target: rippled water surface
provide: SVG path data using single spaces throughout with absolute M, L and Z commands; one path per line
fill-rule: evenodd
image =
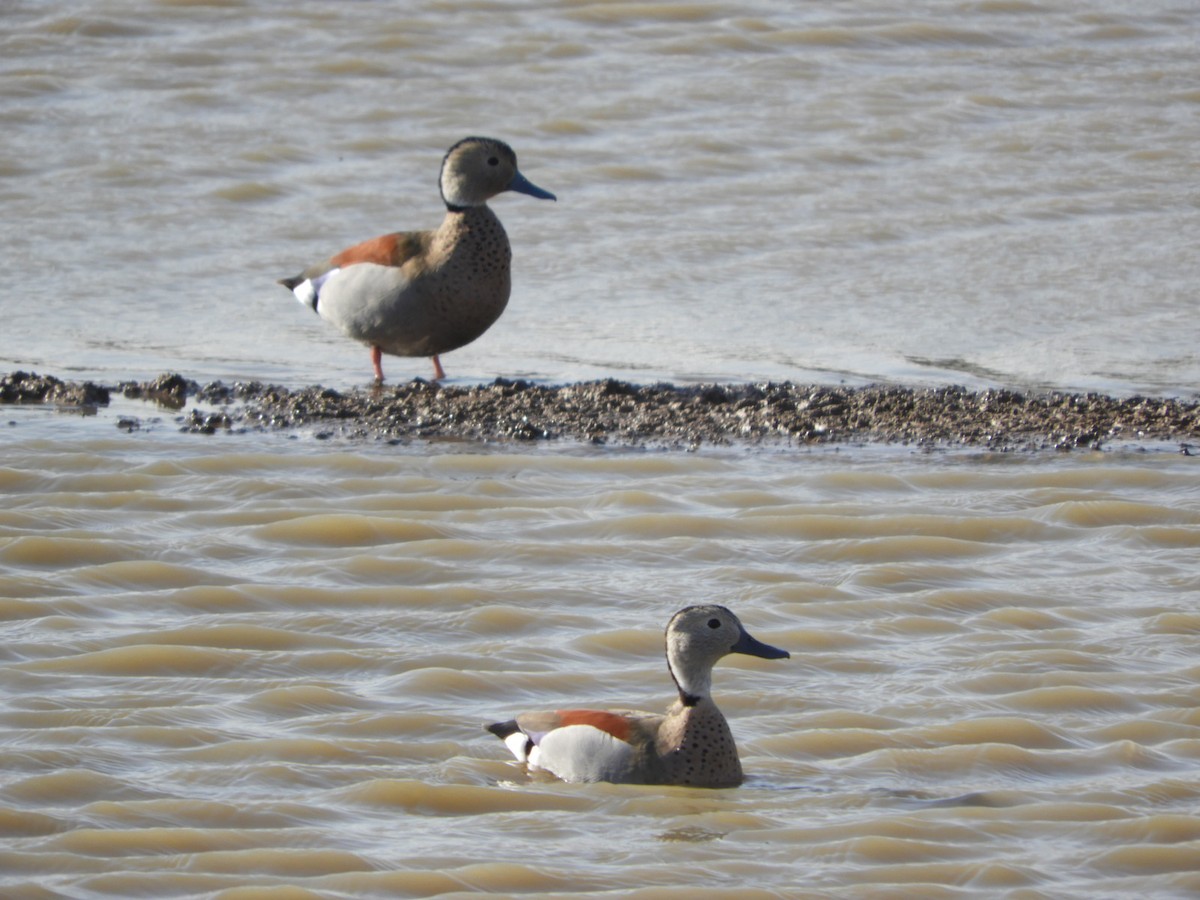
M 208 439 L 158 432 L 85 439 L 81 422 L 55 419 L 33 431 L 11 426 L 0 471 L 0 697 L 0 892 L 6 897 L 238 896 L 236 888 L 296 886 L 320 897 L 417 896 L 483 891 L 599 894 L 662 887 L 689 896 L 954 896 L 993 892 L 1029 897 L 1185 896 L 1200 889 L 1200 615 L 1196 552 L 1200 542 L 1200 478 L 1193 458 L 1165 452 L 1010 456 L 924 454 L 865 448 L 820 452 L 667 452 L 339 445 L 268 435 Z M 523 709 L 592 703 L 659 709 L 672 699 L 660 632 L 674 609 L 698 600 L 727 602 L 758 637 L 793 651 L 791 661 L 725 660 L 714 688 L 740 745 L 748 784 L 728 791 L 560 783 L 527 775 L 479 725 Z
M 321 442 L 309 434 L 180 435 L 165 410 L 123 434 L 119 399 L 93 419 L 22 407 L 0 410 L 0 897 L 415 897 L 480 893 L 668 897 L 1182 897 L 1200 894 L 1200 481 L 1195 458 L 1159 448 L 991 456 L 873 447 L 676 452 L 549 446 Z M 436 168 L 447 145 L 471 132 L 508 138 L 529 178 L 560 196 L 555 205 L 512 196 L 495 201 L 516 249 L 510 310 L 485 337 L 444 360 L 460 384 L 504 377 L 918 382 L 1193 395 L 1200 380 L 1195 319 L 1200 8 L 1188 3 L 871 2 L 509 3 L 126 0 L 51 4 L 20 0 L 0 5 L 0 246 L 5 251 L 0 367 L 112 382 L 176 371 L 189 378 L 357 386 L 370 376 L 367 352 L 329 331 L 273 281 L 362 237 L 439 221 Z M 696 600 L 728 603 L 759 638 L 793 651 L 791 660 L 726 659 L 714 678 L 749 777 L 736 791 L 565 784 L 525 773 L 479 725 L 524 709 L 589 703 L 660 709 L 672 698 L 661 631 L 673 611 Z M 393 381 L 428 374 L 425 361 L 389 361 Z

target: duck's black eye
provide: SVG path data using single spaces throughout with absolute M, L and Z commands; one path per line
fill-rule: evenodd
M 497 166 L 499 162 L 498 158 L 493 156 L 489 158 L 487 162 L 489 166 Z
M 717 629 L 722 626 L 720 620 L 716 618 L 712 618 L 707 622 L 709 629 Z

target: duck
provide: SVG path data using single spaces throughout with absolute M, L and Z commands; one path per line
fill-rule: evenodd
M 435 380 L 446 378 L 439 356 L 477 340 L 503 314 L 511 292 L 511 249 L 505 230 L 486 201 L 507 191 L 554 201 L 556 195 L 533 184 L 518 169 L 516 153 L 504 141 L 485 137 L 466 137 L 451 146 L 442 160 L 438 183 L 447 214 L 437 229 L 387 234 L 358 243 L 277 283 L 292 291 L 297 300 L 349 337 L 370 347 L 376 384 L 383 383 L 382 355 L 432 358 Z
M 765 659 L 789 659 L 790 653 L 752 638 L 733 611 L 719 604 L 685 606 L 671 617 L 665 629 L 666 659 L 678 696 L 664 715 L 622 710 L 572 709 L 521 713 L 512 719 L 483 726 L 503 741 L 516 758 L 531 771 L 545 770 L 566 782 L 602 782 L 718 788 L 735 787 L 743 783 L 744 773 L 729 725 L 711 697 L 712 667 L 727 654 L 739 653 Z

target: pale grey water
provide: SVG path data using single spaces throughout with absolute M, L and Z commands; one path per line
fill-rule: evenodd
M 556 381 L 611 375 L 639 380 L 762 379 L 935 382 L 1192 394 L 1200 380 L 1196 345 L 1198 80 L 1199 7 L 1181 2 L 1054 4 L 1017 2 L 829 3 L 546 3 L 108 2 L 6 4 L 0 10 L 0 243 L 6 258 L 0 366 L 89 376 L 148 377 L 174 369 L 192 377 L 354 385 L 370 376 L 366 356 L 301 308 L 273 280 L 366 236 L 440 221 L 435 179 L 444 148 L 467 133 L 495 134 L 512 142 L 529 177 L 560 195 L 555 206 L 513 196 L 495 202 L 516 248 L 515 289 L 508 313 L 486 337 L 446 360 L 450 376 L 467 381 L 520 376 Z M 427 376 L 425 363 L 392 361 L 391 377 Z
M 0 895 L 7 897 L 402 897 L 513 894 L 673 897 L 1189 897 L 1200 891 L 1199 483 L 1194 458 L 1162 450 L 998 455 L 867 448 L 658 452 L 550 446 L 322 443 L 309 434 L 177 435 L 172 413 L 137 407 L 141 431 L 119 432 L 122 399 L 91 419 L 20 406 L 0 417 Z M 421 3 L 116 2 L 0 5 L 0 244 L 5 254 L 0 366 L 108 381 L 178 370 L 188 377 L 363 385 L 368 358 L 298 306 L 273 279 L 363 236 L 438 222 L 435 171 L 448 143 L 478 131 L 510 140 L 529 178 L 560 195 L 556 205 L 508 196 L 495 203 L 517 251 L 514 302 L 494 330 L 444 362 L 462 383 L 496 377 L 951 382 L 1194 394 L 1200 372 L 1194 347 L 1198 10 L 1191 4 L 918 3 Z M 727 792 L 564 784 L 528 778 L 478 724 L 523 708 L 593 703 L 658 708 L 670 699 L 660 631 L 671 611 L 697 599 L 728 602 L 759 637 L 794 651 L 788 662 L 727 661 L 714 678 L 750 779 Z M 393 380 L 428 371 L 390 360 Z

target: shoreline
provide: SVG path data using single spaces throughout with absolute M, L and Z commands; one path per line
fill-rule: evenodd
M 124 381 L 112 386 L 17 371 L 0 377 L 0 405 L 46 404 L 84 411 L 107 407 L 115 395 L 179 413 L 175 420 L 181 431 L 196 433 L 308 430 L 318 438 L 370 439 L 401 442 L 446 439 L 486 442 L 574 441 L 593 445 L 692 448 L 703 446 L 769 445 L 806 447 L 853 443 L 905 445 L 931 449 L 959 447 L 1003 451 L 1104 449 L 1106 445 L 1175 442 L 1188 454 L 1200 443 L 1200 400 L 1054 392 L 1035 394 L 1003 389 L 972 391 L 962 387 L 913 388 L 891 385 L 853 387 L 783 383 L 742 384 L 640 385 L 611 379 L 560 385 L 501 379 L 471 386 L 442 385 L 419 379 L 340 392 L 317 385 L 295 389 L 254 382 L 200 384 L 177 374 L 165 374 L 149 382 Z M 141 419 L 123 415 L 116 424 L 124 431 L 139 430 Z

